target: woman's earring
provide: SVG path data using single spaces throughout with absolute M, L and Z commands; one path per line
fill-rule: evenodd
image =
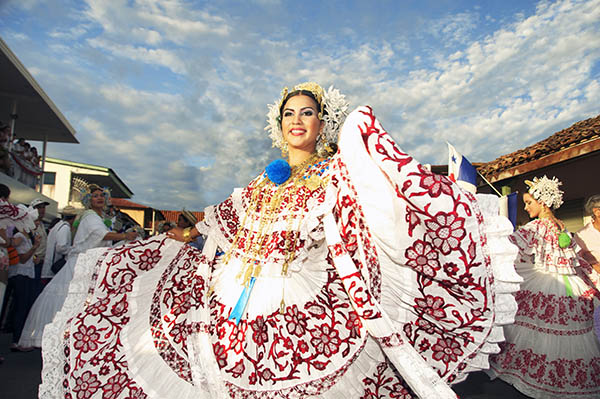
M 281 147 L 281 153 L 282 157 L 286 157 L 288 152 L 288 149 L 287 142 L 284 142 Z

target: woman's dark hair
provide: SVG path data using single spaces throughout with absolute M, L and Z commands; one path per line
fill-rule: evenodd
M 6 199 L 6 200 L 8 199 L 10 195 L 10 191 L 9 187 L 3 184 L 0 184 L 0 198 Z
M 61 222 L 61 218 L 55 217 L 57 218 L 52 219 L 52 220 L 48 226 L 48 230 L 52 229 L 60 220 Z
M 307 90 L 296 90 L 286 94 L 288 95 L 284 98 L 279 109 L 280 119 L 285 105 L 290 98 L 299 95 L 304 95 L 310 97 L 314 101 L 317 106 L 317 112 L 321 112 L 320 106 L 321 108 L 321 106 L 312 92 Z M 326 112 L 324 108 L 323 111 L 323 115 L 327 113 Z M 280 120 L 280 125 L 281 123 L 281 118 Z

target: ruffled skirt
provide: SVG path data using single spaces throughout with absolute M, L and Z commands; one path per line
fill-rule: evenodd
M 502 352 L 490 360 L 491 367 L 488 373 L 492 377 L 498 377 L 511 384 L 526 395 L 536 398 L 600 398 L 600 345 L 594 331 L 594 307 L 598 305 L 597 292 L 588 276 L 584 274 L 581 267 L 577 268 L 578 275 L 561 275 L 542 271 L 534 268 L 529 264 L 517 264 L 517 271 L 525 280 L 516 296 L 518 307 L 515 324 L 505 327 L 506 342 L 501 344 Z M 571 295 L 567 295 L 567 286 L 570 286 Z
M 28 315 L 18 344 L 25 347 L 41 347 L 44 328 L 51 322 L 56 314 L 62 307 L 68 292 L 69 286 L 73 276 L 73 269 L 76 262 L 76 258 L 70 258 L 65 265 L 50 281 L 44 288 L 34 303 Z

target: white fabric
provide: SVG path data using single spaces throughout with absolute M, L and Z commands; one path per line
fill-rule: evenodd
M 74 244 L 68 255 L 66 263 L 56 276 L 50 280 L 36 300 L 28 315 L 19 343 L 23 346 L 29 346 L 40 347 L 45 326 L 52 321 L 55 315 L 61 308 L 67 296 L 70 283 L 73 277 L 74 271 L 78 256 L 89 249 L 108 246 L 110 241 L 103 241 L 104 236 L 108 233 L 108 229 L 100 217 L 93 211 L 86 211 L 82 217 L 74 239 Z
M 62 307 L 57 313 L 53 323 L 48 324 L 44 330 L 42 342 L 42 352 L 44 366 L 42 372 L 42 382 L 39 389 L 39 399 L 60 399 L 64 398 L 63 388 L 65 353 L 62 344 L 67 321 L 81 310 L 86 304 L 86 298 L 89 293 L 89 283 L 92 279 L 97 259 L 105 249 L 97 248 L 88 251 L 78 257 L 77 267 L 74 271 L 74 276 L 68 288 L 68 295 Z
M 576 233 L 575 238 L 581 249 L 579 255 L 592 264 L 596 264 L 600 263 L 600 232 L 593 226 L 592 221 L 584 226 L 581 230 Z
M 19 275 L 25 276 L 33 279 L 35 275 L 33 256 L 31 256 L 24 262 L 19 261 L 18 264 L 9 266 L 8 273 L 9 278 Z M 20 240 L 19 245 L 16 245 L 15 248 L 19 255 L 27 253 L 32 247 L 32 243 L 29 237 L 25 236 L 22 232 L 18 232 L 14 235 L 13 240 Z
M 55 274 L 51 269 L 52 264 L 57 260 L 63 257 L 66 257 L 71 248 L 71 225 L 65 221 L 60 221 L 51 229 L 48 235 L 44 261 L 41 274 L 41 278 L 52 278 Z
M 280 273 L 289 247 L 277 236 L 273 251 L 259 254 L 261 269 L 239 328 L 227 320 L 243 288 L 238 275 L 244 266 L 241 257 L 256 253 L 237 253 L 234 246 L 231 259 L 223 256 L 210 263 L 198 251 L 159 236 L 107 251 L 106 256 L 82 254 L 70 290 L 76 299 L 69 298 L 44 335 L 44 357 L 50 357 L 44 368 L 40 397 L 63 397 L 63 378 L 70 384 L 67 389 L 72 396 L 101 397 L 105 388 L 112 389 L 117 377 L 129 385 L 117 394 L 121 399 L 132 395 L 127 389 L 141 388 L 148 397 L 182 399 L 220 397 L 300 398 L 315 397 L 343 399 L 366 396 L 371 388 L 380 390 L 379 397 L 400 397 L 404 378 L 421 398 L 455 398 L 448 383 L 464 377 L 461 366 L 477 369 L 486 366 L 487 354 L 497 351 L 496 342 L 503 340 L 496 324 L 510 322 L 510 294 L 520 280 L 510 266 L 511 246 L 506 241 L 507 226 L 491 200 L 480 203 L 442 177 L 421 172 L 420 165 L 398 149 L 391 139 L 386 142 L 388 153 L 379 152 L 376 140 L 386 136 L 372 134 L 367 144 L 361 132 L 363 115 L 342 135 L 341 152 L 310 171 L 330 184 L 311 191 L 297 208 L 283 204 L 269 221 L 269 233 L 298 234 L 287 276 Z M 467 225 L 451 230 L 469 234 L 459 252 L 470 257 L 469 269 L 483 284 L 463 283 L 478 288 L 463 302 L 448 298 L 447 309 L 476 323 L 459 351 L 449 346 L 461 332 L 443 325 L 455 321 L 441 316 L 437 328 L 444 328 L 448 336 L 430 344 L 445 346 L 456 359 L 444 361 L 446 371 L 430 359 L 445 349 L 428 351 L 408 341 L 404 332 L 418 316 L 427 321 L 427 314 L 414 311 L 417 289 L 423 298 L 449 294 L 447 286 L 431 292 L 424 272 L 406 254 L 418 241 L 438 239 L 434 245 L 443 246 L 442 233 L 429 238 L 425 222 L 436 223 L 435 215 L 451 212 Z M 205 221 L 196 225 L 199 232 L 209 235 L 203 251 L 212 259 L 217 248 L 228 252 L 235 238 L 252 236 L 262 220 L 257 208 L 248 207 L 252 197 L 268 201 L 278 189 L 272 184 L 257 186 L 266 176 L 261 175 L 244 190 L 236 190 L 228 200 L 205 211 Z M 415 209 L 428 217 L 417 227 L 408 225 L 406 217 Z M 440 271 L 454 259 L 438 250 Z M 89 377 L 99 384 L 92 389 L 78 383 Z M 493 285 L 493 271 L 507 268 Z M 471 303 L 484 310 L 471 318 Z M 221 344 L 229 345 L 224 358 L 218 350 Z M 376 158 L 402 154 L 392 162 Z M 263 375 L 253 382 L 254 368 Z M 365 115 L 369 111 L 362 107 L 355 114 Z M 498 254 L 501 259 L 490 261 L 486 258 Z M 283 298 L 283 314 L 278 313 Z
M 580 262 L 575 253 L 574 244 L 564 249 L 559 247 L 556 233 L 549 228 L 547 220 L 535 219 L 511 235 L 511 239 L 520 248 L 515 268 L 524 281 L 516 295 L 518 310 L 514 324 L 503 327 L 506 343 L 502 345 L 503 351 L 491 359 L 491 367 L 487 372 L 493 378 L 497 377 L 513 385 L 524 394 L 536 398 L 597 398 L 600 394 L 600 386 L 595 368 L 600 361 L 600 345 L 593 330 L 593 310 L 598 304 L 598 291 L 594 289 L 592 281 L 598 280 L 596 273 L 586 264 Z
M 5 229 L 9 227 L 14 227 L 19 230 L 30 231 L 35 229 L 35 221 L 38 217 L 38 210 L 21 205 L 15 206 L 0 198 L 0 229 Z

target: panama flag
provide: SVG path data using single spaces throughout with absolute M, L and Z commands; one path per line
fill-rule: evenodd
M 464 189 L 472 193 L 476 193 L 477 181 L 477 171 L 467 159 L 459 153 L 456 150 L 451 144 L 447 143 L 449 151 L 448 176 L 451 180 L 458 183 Z

